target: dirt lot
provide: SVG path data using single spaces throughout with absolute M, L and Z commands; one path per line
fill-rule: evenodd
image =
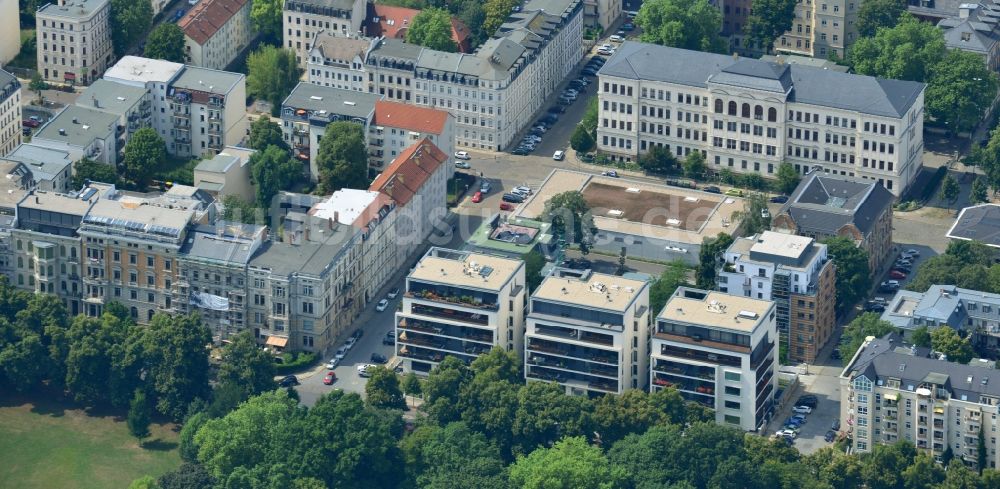
M 607 215 L 605 210 L 620 210 L 623 214 L 617 217 L 633 222 L 648 223 L 653 217 L 678 220 L 677 228 L 690 231 L 697 231 L 710 216 L 718 201 L 705 199 L 687 200 L 683 196 L 645 190 L 638 194 L 627 193 L 623 187 L 592 182 L 583 189 L 584 198 L 597 215 Z

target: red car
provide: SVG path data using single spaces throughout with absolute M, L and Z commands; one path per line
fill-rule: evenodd
M 473 203 L 477 203 L 481 202 L 483 197 L 481 191 L 477 191 L 473 196 L 471 200 Z
M 514 209 L 514 207 L 511 203 L 505 202 L 501 202 L 500 205 L 500 209 L 504 211 L 510 211 Z
M 336 380 L 336 376 L 334 372 L 333 371 L 329 371 L 322 382 L 326 385 L 332 385 Z
M 901 271 L 897 270 L 891 270 L 889 274 L 890 278 L 900 280 L 907 278 L 907 274 Z
M 36 128 L 41 124 L 37 121 L 30 119 L 24 119 L 22 122 L 23 126 L 27 127 Z

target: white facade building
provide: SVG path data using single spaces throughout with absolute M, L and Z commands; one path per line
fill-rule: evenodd
M 599 149 L 617 159 L 631 162 L 654 146 L 660 146 L 683 158 L 692 151 L 703 151 L 710 171 L 754 172 L 774 177 L 781 162 L 789 162 L 803 175 L 815 167 L 828 173 L 879 181 L 895 195 L 902 195 L 922 168 L 924 83 L 888 80 L 803 66 L 732 57 L 627 41 L 600 71 L 598 87 L 600 110 L 597 143 Z
M 643 389 L 647 384 L 649 354 L 648 350 L 650 325 L 649 290 L 647 282 L 587 271 L 557 269 L 554 274 L 546 277 L 531 295 L 525 338 L 525 376 L 527 380 L 553 381 L 565 387 L 567 394 L 577 395 L 610 393 L 621 394 L 627 389 Z
M 191 65 L 217 70 L 223 70 L 233 62 L 247 47 L 255 35 L 250 17 L 251 0 L 202 0 L 177 23 L 184 33 L 187 62 Z
M 20 51 L 21 46 L 20 31 L 20 4 L 18 0 L 0 0 L 0 26 L 0 64 L 5 65 L 14 59 Z
M 0 156 L 7 154 L 15 149 L 22 142 L 22 114 L 21 110 L 22 102 L 21 84 L 15 76 L 5 71 L 0 70 Z
M 368 4 L 365 0 L 287 0 L 284 4 L 282 19 L 284 47 L 294 51 L 301 67 L 306 67 L 310 51 L 319 33 L 324 32 L 342 38 L 358 37 L 363 34 L 362 30 Z
M 704 405 L 716 411 L 716 422 L 749 431 L 758 429 L 765 424 L 773 407 L 774 390 L 777 386 L 778 350 L 775 306 L 769 301 L 681 287 L 673 295 L 657 318 L 652 340 L 650 368 L 650 389 L 656 390 L 668 387 L 676 387 L 684 398 Z
M 110 25 L 110 0 L 57 0 L 57 3 L 49 3 L 39 8 L 36 13 L 37 69 L 45 81 L 85 85 L 100 77 L 112 62 L 113 54 Z
M 379 100 L 375 105 L 374 119 L 370 128 L 369 140 L 370 170 L 374 173 L 381 172 L 386 166 L 415 144 L 426 138 L 450 159 L 455 147 L 454 118 L 449 112 L 421 107 L 415 107 L 397 102 Z M 449 177 L 453 174 L 454 166 L 446 164 Z
M 359 91 L 368 91 L 369 82 L 365 67 L 365 60 L 368 53 L 379 40 L 375 39 L 363 39 L 345 38 L 324 32 L 320 32 L 315 38 L 310 51 L 306 68 L 308 82 L 324 86 Z

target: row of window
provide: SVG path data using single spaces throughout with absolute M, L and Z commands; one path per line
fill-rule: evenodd
M 756 105 L 752 107 L 749 103 L 745 103 L 739 104 L 735 101 L 729 101 L 724 112 L 724 102 L 720 99 L 716 99 L 714 105 L 715 113 L 720 114 L 726 113 L 731 116 L 739 116 L 745 118 L 752 118 L 756 120 L 764 120 L 764 107 L 760 105 Z M 777 109 L 771 107 L 767 109 L 767 120 L 770 122 L 777 122 Z

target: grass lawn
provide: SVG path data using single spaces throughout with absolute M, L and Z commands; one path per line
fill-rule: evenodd
M 193 173 L 194 169 L 200 162 L 201 158 L 182 158 L 168 155 L 167 159 L 161 167 L 157 169 L 152 178 L 161 181 L 184 185 L 193 185 Z
M 29 398 L 5 394 L 0 400 L 0 452 L 4 461 L 0 466 L 0 487 L 32 489 L 39 488 L 83 489 L 126 488 L 132 480 L 147 474 L 156 477 L 180 465 L 177 447 L 178 434 L 173 431 L 174 425 L 151 425 L 152 437 L 146 440 L 145 448 L 140 448 L 136 439 L 129 434 L 125 422 L 106 415 L 89 415 L 76 407 L 45 399 L 42 394 Z

